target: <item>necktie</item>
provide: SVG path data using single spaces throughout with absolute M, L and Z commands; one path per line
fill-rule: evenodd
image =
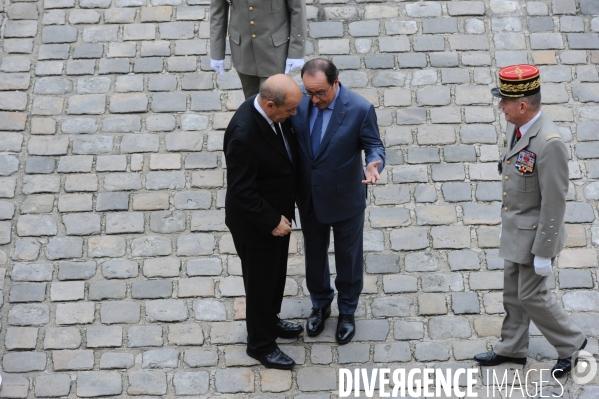
M 518 127 L 515 132 L 515 137 L 511 147 L 512 149 L 515 146 L 522 136 L 521 132 L 520 131 Z
M 319 110 L 316 119 L 313 126 L 311 137 L 311 143 L 313 156 L 316 157 L 320 146 L 322 131 L 323 121 L 323 110 Z
M 281 129 L 279 123 L 274 122 L 273 124 L 276 132 L 276 134 L 280 139 L 290 159 L 291 159 L 291 155 L 289 150 L 285 142 L 285 138 L 284 137 Z

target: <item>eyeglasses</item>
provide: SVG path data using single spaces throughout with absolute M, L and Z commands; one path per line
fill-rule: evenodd
M 322 92 L 314 93 L 309 92 L 304 90 L 302 94 L 307 97 L 311 97 L 315 96 L 316 97 L 321 98 L 325 97 L 330 89 L 331 89 L 332 85 L 330 85 L 328 89 Z

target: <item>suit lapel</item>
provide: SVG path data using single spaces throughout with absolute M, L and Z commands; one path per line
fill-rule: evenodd
M 344 94 L 344 89 L 339 83 L 339 88 L 340 92 L 338 97 L 326 130 L 323 138 L 320 145 L 318 155 L 322 154 L 334 135 L 335 135 L 347 112 L 347 108 L 346 106 L 347 100 Z
M 303 137 L 299 138 L 299 139 L 304 141 L 304 144 L 308 150 L 313 159 L 314 155 L 312 152 L 311 142 L 310 139 L 311 133 L 310 118 L 311 102 L 309 97 L 305 97 L 300 104 L 300 109 L 301 115 L 300 119 L 304 127 L 300 130 Z
M 282 155 L 289 161 L 289 157 L 287 151 L 285 147 L 277 137 L 274 131 L 268 123 L 260 113 L 252 106 L 253 115 L 260 129 L 260 133 L 262 138 L 269 144 L 278 152 Z
M 508 154 L 508 158 L 511 157 L 528 146 L 531 138 L 536 136 L 544 122 L 543 113 L 539 117 L 528 130 L 521 138 L 516 144 L 512 150 Z M 515 132 L 515 127 L 513 131 L 511 136 L 513 141 L 513 139 Z

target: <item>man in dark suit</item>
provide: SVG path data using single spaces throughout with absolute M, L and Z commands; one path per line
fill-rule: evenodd
M 339 317 L 337 322 L 336 339 L 339 344 L 346 344 L 353 338 L 355 331 L 354 315 L 363 285 L 363 236 L 364 212 L 366 205 L 366 184 L 376 182 L 384 166 L 385 156 L 384 146 L 380 138 L 374 107 L 364 98 L 341 85 L 336 66 L 326 59 L 313 59 L 305 64 L 301 72 L 305 96 L 292 120 L 298 144 L 297 179 L 297 200 L 304 239 L 306 262 L 306 282 L 311 297 L 313 309 L 307 323 L 308 336 L 320 335 L 324 328 L 325 319 L 330 315 L 334 292 L 330 284 L 330 271 L 328 261 L 328 251 L 331 227 L 333 229 L 337 275 L 335 280 L 338 296 Z M 362 150 L 365 154 L 367 168 L 363 165 Z
M 227 167 L 227 191 L 225 203 L 225 221 L 232 234 L 235 247 L 241 261 L 246 298 L 246 322 L 248 333 L 247 354 L 267 367 L 282 369 L 290 369 L 295 365 L 294 361 L 281 351 L 275 342 L 277 338 L 295 338 L 303 332 L 303 328 L 298 324 L 280 320 L 278 314 L 281 308 L 286 277 L 288 251 L 295 200 L 294 166 L 297 156 L 289 116 L 294 114 L 303 94 L 298 86 L 289 76 L 275 75 L 263 82 L 259 94 L 251 97 L 240 106 L 227 127 L 224 138 L 224 151 Z

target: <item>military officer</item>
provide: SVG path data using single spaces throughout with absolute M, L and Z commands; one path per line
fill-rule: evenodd
M 228 28 L 232 60 L 240 78 L 246 99 L 258 93 L 261 83 L 273 75 L 301 69 L 304 63 L 306 23 L 305 0 L 211 0 L 210 42 L 211 68 L 224 75 L 225 41 Z
M 582 331 L 573 321 L 547 287 L 547 279 L 552 270 L 552 261 L 563 248 L 566 238 L 564 219 L 569 179 L 568 154 L 557 127 L 541 110 L 540 75 L 539 69 L 531 65 L 515 65 L 501 69 L 499 73 L 500 87 L 492 89 L 492 95 L 500 98 L 499 109 L 505 114 L 507 139 L 499 165 L 503 187 L 502 222 L 499 256 L 504 259 L 504 283 L 503 302 L 506 313 L 501 330 L 501 339 L 494 345 L 494 351 L 476 355 L 474 359 L 483 365 L 492 366 L 507 362 L 526 364 L 529 340 L 529 325 L 531 319 L 551 344 L 556 348 L 559 358 L 551 373 L 558 378 L 571 370 L 571 356 L 586 345 L 586 339 Z

